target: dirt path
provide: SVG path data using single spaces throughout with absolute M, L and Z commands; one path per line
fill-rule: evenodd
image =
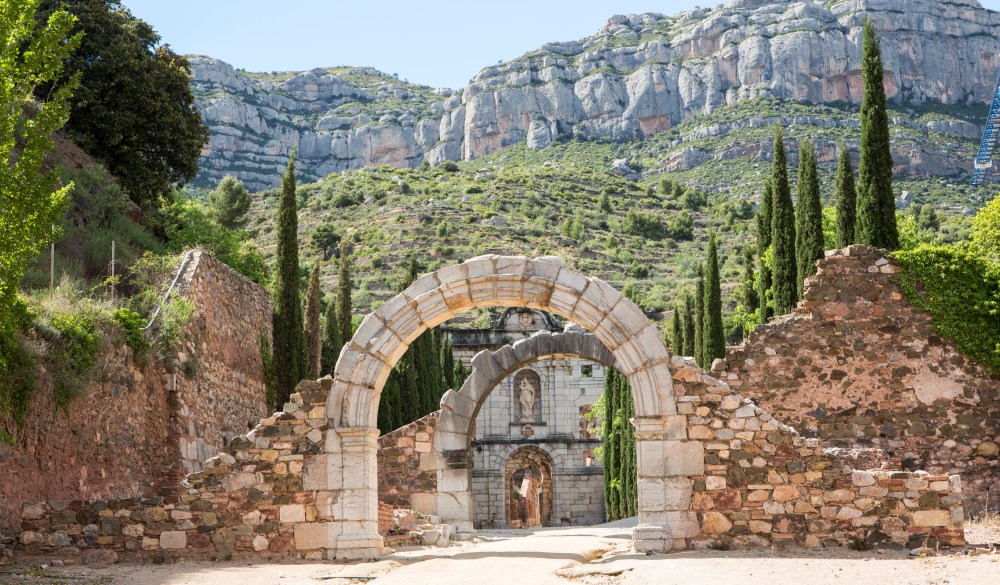
M 40 569 L 21 566 L 0 568 L 0 585 L 44 584 L 49 585 L 320 585 L 324 584 L 421 585 L 690 585 L 765 583 L 772 585 L 862 585 L 875 582 L 889 585 L 994 585 L 1000 583 L 1000 554 L 994 553 L 973 557 L 944 555 L 931 558 L 908 558 L 904 552 L 864 553 L 841 549 L 806 550 L 702 551 L 647 556 L 628 553 L 630 529 L 622 526 L 481 532 L 479 542 L 458 543 L 445 549 L 421 548 L 401 550 L 376 563 L 343 564 L 308 562 L 259 563 L 239 562 L 182 562 L 160 565 L 118 565 L 104 569 L 77 567 Z M 990 540 L 1000 540 L 1000 534 L 986 533 Z

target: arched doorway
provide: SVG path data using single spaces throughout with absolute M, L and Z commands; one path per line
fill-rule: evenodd
M 638 307 L 604 282 L 563 268 L 557 258 L 484 256 L 425 275 L 367 317 L 339 356 L 326 406 L 329 428 L 324 455 L 311 464 L 305 489 L 317 491 L 317 498 L 329 502 L 329 520 L 307 528 L 302 538 L 322 543 L 330 558 L 371 558 L 381 553 L 382 540 L 377 531 L 377 414 L 379 397 L 389 372 L 411 343 L 422 332 L 474 307 L 517 306 L 539 309 L 561 315 L 592 332 L 613 355 L 616 369 L 627 377 L 634 395 L 639 477 L 640 528 L 642 540 L 664 550 L 681 547 L 700 530 L 691 506 L 692 478 L 704 472 L 704 448 L 701 442 L 687 440 L 686 417 L 678 414 L 669 366 L 670 356 L 658 332 Z M 468 427 L 479 405 L 459 393 L 450 392 L 451 426 L 440 425 L 434 441 L 444 450 L 468 450 Z M 441 517 L 463 516 L 468 510 L 468 473 L 439 477 L 438 490 L 458 497 L 439 498 L 436 505 Z M 492 378 L 519 362 L 514 348 L 508 347 L 496 353 L 481 352 L 474 361 L 479 377 Z
M 546 453 L 536 447 L 526 446 L 515 450 L 506 460 L 504 477 L 507 526 L 514 528 L 529 528 L 553 525 L 552 518 L 554 484 L 553 486 L 552 460 Z

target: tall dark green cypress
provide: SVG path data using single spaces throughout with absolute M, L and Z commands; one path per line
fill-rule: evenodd
M 450 389 L 458 391 L 461 385 L 456 385 L 456 363 L 454 358 L 453 347 L 449 336 L 440 331 L 441 338 L 440 359 L 440 366 L 445 384 L 445 390 Z
M 764 261 L 772 244 L 773 196 L 773 188 L 772 181 L 769 177 L 765 182 L 763 190 L 761 203 L 756 218 L 757 236 L 758 240 L 757 247 L 757 254 L 759 261 L 759 273 L 757 294 L 758 298 L 758 312 L 763 322 L 773 315 L 773 310 L 768 301 L 772 294 L 773 278 L 771 267 Z
M 772 171 L 772 186 L 773 190 L 771 234 L 774 266 L 772 287 L 774 315 L 783 315 L 793 310 L 797 301 L 797 273 L 795 249 L 795 214 L 788 180 L 786 156 L 781 128 L 775 127 L 774 161 Z
M 630 420 L 634 415 L 634 404 L 630 386 L 628 380 L 622 374 L 617 374 L 619 389 L 621 432 L 620 438 L 621 448 L 621 457 L 620 474 L 622 489 L 622 495 L 621 518 L 631 517 L 637 515 L 637 472 L 636 445 L 634 428 Z
M 323 349 L 321 371 L 321 375 L 330 374 L 334 371 L 335 365 L 341 350 L 344 343 L 340 335 L 340 324 L 337 315 L 337 304 L 335 298 L 330 298 L 328 302 L 323 331 Z
M 682 306 L 680 302 L 675 305 L 671 321 L 670 340 L 670 347 L 675 355 L 682 356 L 684 344 L 683 339 L 684 336 L 682 318 Z
M 340 336 L 343 343 L 349 342 L 353 338 L 352 309 L 352 299 L 351 260 L 348 237 L 341 239 L 337 290 L 337 316 L 339 320 Z
M 843 248 L 855 243 L 855 228 L 857 216 L 856 203 L 856 188 L 850 153 L 842 140 L 838 146 L 839 152 L 838 166 L 835 184 L 836 214 L 836 238 L 838 248 Z
M 380 399 L 379 407 L 377 415 L 377 422 L 381 435 L 390 432 L 403 426 L 403 414 L 401 405 L 400 386 L 400 377 L 394 369 L 384 385 Z
M 815 261 L 824 257 L 824 247 L 822 221 L 822 207 L 814 144 L 810 141 L 802 140 L 800 146 L 799 178 L 797 187 L 796 222 L 797 298 L 802 297 L 804 279 L 816 273 Z
M 303 328 L 306 342 L 306 375 L 313 379 L 320 377 L 322 357 L 322 333 L 320 313 L 321 298 L 320 285 L 320 266 L 321 262 L 317 260 L 312 268 L 307 289 Z
M 686 292 L 684 298 L 682 321 L 684 331 L 682 356 L 689 357 L 694 357 L 695 353 L 694 349 L 695 345 L 694 305 L 690 292 Z
M 274 354 L 276 377 L 276 402 L 275 407 L 279 407 L 287 401 L 294 388 L 306 375 L 306 356 L 299 274 L 297 204 L 294 158 L 296 153 L 293 149 L 283 178 L 277 220 L 276 262 L 277 272 L 274 286 L 275 312 L 273 320 Z
M 619 455 L 615 421 L 617 398 L 617 384 L 615 378 L 616 372 L 608 368 L 605 380 L 604 401 L 604 408 L 602 424 L 604 467 L 605 512 L 606 520 L 611 521 L 618 519 L 618 515 L 620 498 L 619 481 L 617 477 Z
M 890 140 L 884 83 L 884 73 L 880 43 L 870 20 L 866 18 L 864 28 L 862 71 L 864 91 L 861 107 L 861 152 L 857 193 L 857 217 L 855 237 L 858 243 L 894 250 L 899 248 L 899 236 L 895 212 L 895 202 L 892 187 L 893 161 L 890 148 Z
M 756 257 L 755 250 L 752 246 L 744 246 L 742 253 L 742 261 L 743 273 L 741 287 L 741 295 L 740 302 L 746 311 L 755 311 L 759 306 L 759 302 L 757 285 L 755 277 L 756 272 L 755 267 L 755 261 Z
M 704 302 L 703 367 L 709 368 L 715 359 L 724 357 L 726 348 L 722 319 L 721 284 L 716 237 L 712 235 L 709 240 L 704 290 L 705 298 Z
M 700 264 L 698 268 L 694 301 L 695 301 L 694 318 L 694 355 L 696 363 L 700 366 L 704 368 L 704 338 L 705 306 L 704 302 L 705 294 L 704 264 Z

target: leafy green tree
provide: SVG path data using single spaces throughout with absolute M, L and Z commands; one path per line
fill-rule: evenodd
M 920 230 L 931 232 L 937 232 L 940 228 L 940 220 L 933 206 L 929 204 L 921 206 L 918 214 L 915 219 Z
M 1000 264 L 1000 197 L 995 197 L 977 213 L 973 220 L 973 225 L 971 237 L 973 247 L 992 262 Z
M 824 249 L 821 199 L 814 145 L 809 140 L 801 140 L 800 145 L 799 177 L 797 187 L 796 220 L 797 298 L 802 296 L 804 279 L 816 273 L 815 261 L 824 257 Z
M 35 0 L 9 0 L 0 5 L 0 68 L 3 72 L 0 88 L 0 152 L 5 167 L 0 175 L 0 314 L 7 315 L 15 299 L 17 287 L 26 267 L 52 236 L 52 226 L 58 223 L 73 185 L 60 186 L 57 171 L 45 168 L 45 157 L 54 147 L 50 136 L 66 123 L 74 84 L 66 84 L 42 104 L 36 104 L 31 95 L 36 86 L 50 81 L 61 73 L 64 63 L 79 44 L 79 35 L 68 38 L 76 20 L 64 11 L 53 11 L 44 24 L 36 25 L 34 15 L 39 3 Z
M 333 224 L 324 223 L 318 226 L 310 237 L 310 244 L 313 250 L 321 254 L 323 261 L 328 261 L 339 249 L 341 238 Z
M 34 321 L 26 303 L 17 297 L 17 288 L 30 262 L 53 235 L 52 226 L 58 223 L 73 187 L 72 182 L 60 187 L 57 170 L 46 168 L 46 156 L 53 148 L 51 136 L 67 122 L 75 81 L 67 83 L 40 104 L 31 98 L 36 86 L 50 82 L 60 74 L 63 64 L 79 44 L 79 36 L 70 37 L 75 19 L 64 11 L 53 11 L 42 24 L 34 21 L 39 0 L 5 0 L 0 6 L 0 123 L 0 155 L 4 163 L 0 177 L 0 379 L 0 416 L 10 414 L 19 426 L 24 424 L 27 407 L 36 382 L 37 369 L 32 356 L 22 347 L 20 335 Z M 9 435 L 0 428 L 0 437 L 12 442 Z
M 742 264 L 743 270 L 742 281 L 740 285 L 740 302 L 745 310 L 751 312 L 755 311 L 759 305 L 759 301 L 755 268 L 755 249 L 751 246 L 744 246 L 742 252 Z
M 713 234 L 709 239 L 704 290 L 705 299 L 704 304 L 703 361 L 705 368 L 710 368 L 714 359 L 724 357 L 726 348 L 722 317 L 721 282 L 716 238 Z
M 320 319 L 321 312 L 320 285 L 320 262 L 316 261 L 312 268 L 307 289 L 304 322 L 304 331 L 306 342 L 306 376 L 314 379 L 320 377 L 322 358 L 322 329 Z
M 149 24 L 133 16 L 120 0 L 42 0 L 37 18 L 44 22 L 53 11 L 65 9 L 78 18 L 74 31 L 84 33 L 80 49 L 67 58 L 64 73 L 56 83 L 56 88 L 78 77 L 80 81 L 66 128 L 80 147 L 103 162 L 135 202 L 148 209 L 156 207 L 160 196 L 169 197 L 174 184 L 192 179 L 198 173 L 198 158 L 210 135 L 194 105 L 188 60 L 160 44 L 160 38 Z M 49 83 L 36 94 L 42 97 L 50 91 Z
M 677 241 L 689 241 L 693 239 L 694 235 L 694 219 L 692 214 L 688 210 L 683 210 L 675 216 L 669 225 L 668 231 L 671 238 Z
M 351 259 L 347 239 L 341 239 L 337 290 L 337 315 L 339 319 L 340 337 L 341 343 L 345 344 L 353 338 L 352 309 L 352 300 Z
M 838 248 L 844 248 L 854 243 L 855 237 L 855 226 L 857 217 L 856 202 L 857 197 L 854 176 L 850 153 L 842 140 L 839 145 L 839 158 L 835 186 L 836 212 L 836 239 Z
M 699 366 L 704 367 L 704 334 L 705 312 L 705 289 L 704 264 L 699 264 L 696 282 L 696 287 L 694 300 L 695 304 L 694 315 L 694 357 L 696 362 Z
M 683 338 L 683 348 L 682 355 L 688 357 L 695 357 L 695 324 L 693 316 L 694 312 L 694 304 L 690 292 L 685 292 L 684 299 L 682 321 L 684 333 Z
M 251 200 L 249 192 L 241 181 L 231 176 L 226 176 L 219 183 L 216 189 L 209 193 L 209 202 L 215 213 L 217 221 L 223 226 L 232 230 L 244 229 L 247 222 L 247 214 L 250 208 Z
M 891 250 L 898 249 L 900 245 L 892 186 L 893 161 L 890 148 L 890 140 L 884 83 L 884 71 L 879 40 L 870 21 L 866 18 L 864 28 L 862 71 L 864 90 L 860 113 L 861 121 L 861 153 L 857 194 L 857 217 L 855 238 L 857 242 Z
M 776 126 L 775 131 L 774 158 L 771 183 L 773 190 L 771 235 L 773 259 L 773 273 L 772 280 L 774 314 L 779 315 L 785 314 L 794 309 L 797 301 L 797 273 L 795 249 L 795 215 L 788 181 L 786 156 L 781 128 Z
M 300 295 L 298 244 L 298 223 L 296 203 L 295 154 L 293 149 L 282 182 L 277 221 L 276 280 L 274 287 L 275 311 L 273 332 L 274 340 L 274 358 L 277 376 L 276 397 L 276 407 L 286 403 L 294 387 L 307 375 L 305 341 L 303 326 L 303 313 Z
M 328 302 L 325 315 L 322 344 L 322 353 L 321 375 L 325 373 L 332 373 L 334 369 L 344 342 L 341 337 L 341 332 L 339 320 L 337 314 L 337 304 L 335 298 L 331 298 Z
M 773 316 L 773 310 L 768 302 L 773 284 L 773 277 L 770 265 L 764 260 L 768 255 L 772 245 L 773 193 L 773 187 L 770 177 L 765 182 L 762 194 L 761 204 L 756 217 L 756 225 L 758 242 L 757 247 L 757 255 L 759 259 L 759 272 L 757 297 L 758 302 L 757 309 L 762 323 Z

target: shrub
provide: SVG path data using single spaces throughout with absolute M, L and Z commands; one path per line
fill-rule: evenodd
M 693 239 L 694 235 L 694 219 L 690 212 L 685 210 L 681 212 L 671 221 L 669 229 L 670 236 L 675 240 L 682 241 L 689 241 Z
M 35 317 L 28 308 L 24 299 L 18 297 L 13 300 L 10 312 L 0 322 L 0 377 L 3 381 L 0 385 L 0 414 L 10 414 L 19 427 L 24 424 L 29 400 L 36 386 L 37 368 L 35 361 L 24 345 L 23 335 L 29 328 Z
M 907 299 L 916 306 L 929 311 L 932 315 L 935 331 L 953 341 L 960 352 L 966 356 L 996 371 L 1000 371 L 1000 278 L 1000 269 L 968 248 L 960 246 L 936 246 L 924 244 L 912 250 L 896 252 L 894 256 L 902 269 L 899 278 L 899 283 Z
M 150 347 L 150 341 L 144 336 L 143 328 L 146 322 L 140 314 L 127 308 L 121 308 L 116 310 L 112 313 L 112 317 L 115 322 L 121 329 L 125 337 L 126 342 L 133 350 L 136 354 L 140 354 Z
M 662 222 L 657 216 L 647 213 L 633 210 L 629 210 L 623 226 L 625 233 L 655 240 L 663 238 L 666 234 L 666 229 Z
M 448 160 L 442 163 L 440 166 L 441 169 L 447 172 L 454 173 L 459 171 L 458 165 L 453 161 Z
M 58 406 L 66 407 L 73 398 L 81 394 L 91 371 L 96 364 L 100 338 L 96 316 L 93 312 L 86 310 L 73 314 L 58 314 L 52 318 L 51 325 L 56 334 L 50 341 L 53 345 L 50 351 L 55 400 Z

